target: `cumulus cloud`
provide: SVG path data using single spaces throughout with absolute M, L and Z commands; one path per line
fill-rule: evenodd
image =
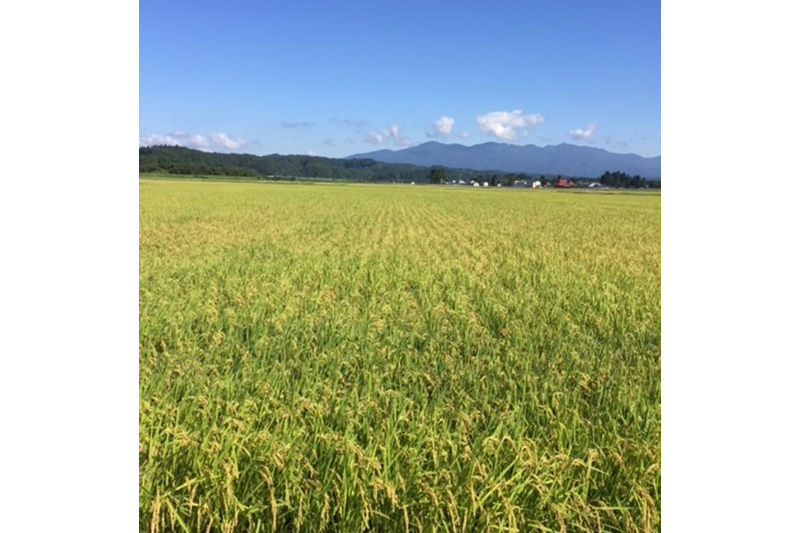
M 522 110 L 515 110 L 511 112 L 503 111 L 496 111 L 487 113 L 476 117 L 477 122 L 481 130 L 485 133 L 500 139 L 511 141 L 516 140 L 527 134 L 528 130 L 539 125 L 544 122 L 544 117 L 539 113 L 524 115 Z
M 169 134 L 154 134 L 144 137 L 139 138 L 139 147 L 159 145 L 181 146 L 208 152 L 215 150 L 237 150 L 246 144 L 243 140 L 229 137 L 226 133 L 211 133 L 208 137 L 198 134 L 192 134 L 180 131 L 175 131 Z
M 584 129 L 575 129 L 569 132 L 569 135 L 572 139 L 577 140 L 589 141 L 590 142 L 594 140 L 593 135 L 596 128 L 595 124 L 590 124 Z
M 464 131 L 459 134 L 461 139 L 468 139 L 470 135 L 468 131 Z
M 152 134 L 146 137 L 139 137 L 139 146 L 167 145 L 174 146 L 181 146 L 205 151 L 209 151 L 209 142 L 204 136 L 196 134 L 191 134 L 180 131 L 175 131 L 169 134 Z
M 382 132 L 370 132 L 367 137 L 366 141 L 376 144 L 382 144 L 386 142 L 387 136 Z
M 235 150 L 240 148 L 244 145 L 244 141 L 238 139 L 234 139 L 229 137 L 224 133 L 210 133 L 211 140 L 214 144 L 231 150 Z
M 401 133 L 399 127 L 396 125 L 391 125 L 390 127 L 382 130 L 369 132 L 366 141 L 375 144 L 385 144 L 390 142 L 397 146 L 405 147 L 410 146 L 413 144 L 407 136 Z
M 454 123 L 455 122 L 453 118 L 445 116 L 442 116 L 434 122 L 434 131 L 427 134 L 428 137 L 438 137 L 445 138 L 451 135 Z

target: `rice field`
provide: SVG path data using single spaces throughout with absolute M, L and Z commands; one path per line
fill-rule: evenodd
M 239 183 L 140 180 L 139 523 L 140 531 L 317 531 L 457 532 L 514 531 L 660 531 L 661 442 L 660 195 L 643 194 L 577 194 L 554 191 L 395 186 Z

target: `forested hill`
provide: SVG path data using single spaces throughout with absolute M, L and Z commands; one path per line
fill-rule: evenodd
M 387 163 L 411 164 L 429 167 L 435 165 L 473 169 L 496 169 L 503 172 L 517 172 L 594 178 L 607 171 L 618 171 L 648 179 L 661 179 L 661 157 L 643 157 L 636 154 L 621 154 L 594 147 L 573 145 L 565 143 L 541 147 L 531 144 L 525 145 L 491 142 L 469 146 L 432 141 L 396 151 L 382 150 L 354 155 L 350 158 L 368 158 Z
M 240 176 L 266 179 L 295 178 L 319 178 L 346 181 L 379 182 L 427 182 L 431 168 L 405 164 L 384 163 L 369 159 L 337 159 L 314 156 L 296 155 L 276 155 L 258 156 L 246 154 L 232 154 L 210 153 L 176 146 L 139 147 L 139 173 L 156 172 L 185 175 L 222 176 Z M 486 176 L 476 171 L 446 169 L 447 179 L 476 179 L 480 176 Z

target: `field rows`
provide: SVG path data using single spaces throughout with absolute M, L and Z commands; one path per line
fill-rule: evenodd
M 140 181 L 140 529 L 154 531 L 485 531 L 489 530 L 648 531 L 660 529 L 660 196 L 582 195 L 540 191 L 467 190 L 454 188 Z

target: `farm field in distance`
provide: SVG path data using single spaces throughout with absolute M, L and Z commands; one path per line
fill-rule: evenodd
M 233 183 L 140 179 L 139 380 L 139 531 L 391 531 L 660 531 L 661 475 L 661 199 L 659 194 L 618 194 L 397 185 Z

